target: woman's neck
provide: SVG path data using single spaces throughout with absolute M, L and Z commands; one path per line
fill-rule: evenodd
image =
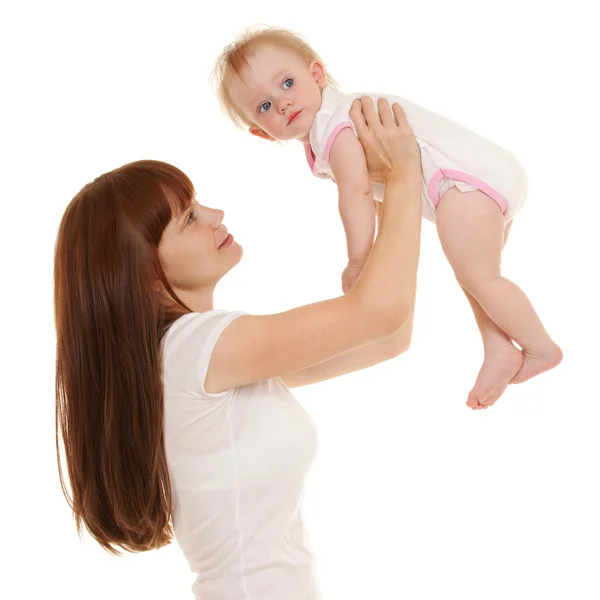
M 214 286 L 209 288 L 207 287 L 194 290 L 186 290 L 176 289 L 174 290 L 178 298 L 188 307 L 194 312 L 203 313 L 214 309 Z

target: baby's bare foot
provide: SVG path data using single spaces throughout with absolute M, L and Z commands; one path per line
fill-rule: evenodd
M 557 345 L 553 343 L 548 348 L 542 351 L 531 351 L 523 350 L 524 360 L 522 367 L 510 382 L 512 384 L 517 384 L 528 380 L 537 375 L 556 367 L 562 361 L 563 355 L 561 348 Z
M 486 351 L 484 361 L 477 378 L 475 385 L 469 394 L 467 406 L 476 410 L 489 407 L 501 396 L 510 381 L 521 370 L 524 360 L 523 355 L 511 342 L 493 351 Z

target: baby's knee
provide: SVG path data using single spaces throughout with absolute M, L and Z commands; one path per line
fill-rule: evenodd
M 485 295 L 492 288 L 496 281 L 500 279 L 500 275 L 487 273 L 455 273 L 456 278 L 461 287 L 467 291 L 471 296 L 476 297 Z

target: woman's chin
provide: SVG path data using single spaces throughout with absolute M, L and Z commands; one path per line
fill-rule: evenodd
M 227 272 L 241 261 L 244 251 L 242 246 L 238 242 L 234 240 L 230 246 L 225 250 L 227 250 L 226 255 L 228 259 L 229 266 L 226 272 Z

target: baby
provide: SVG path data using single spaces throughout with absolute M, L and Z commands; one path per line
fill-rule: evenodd
M 213 74 L 220 103 L 234 123 L 248 128 L 251 134 L 266 140 L 298 140 L 303 144 L 307 162 L 314 176 L 333 180 L 337 184 L 340 214 L 347 240 L 348 263 L 342 275 L 342 292 L 347 293 L 359 276 L 374 240 L 376 221 L 383 198 L 383 186 L 369 181 L 365 157 L 349 115 L 352 102 L 359 97 L 383 98 L 402 105 L 420 148 L 423 180 L 422 193 L 423 217 L 436 224 L 443 250 L 472 308 L 484 345 L 484 361 L 475 384 L 468 397 L 467 405 L 475 409 L 487 408 L 499 398 L 509 383 L 521 383 L 558 365 L 562 359 L 562 350 L 550 337 L 524 292 L 500 273 L 501 253 L 514 217 L 523 206 L 528 188 L 525 171 L 512 154 L 464 127 L 399 97 L 385 94 L 341 93 L 317 54 L 301 37 L 284 29 L 266 28 L 245 34 L 221 53 Z

